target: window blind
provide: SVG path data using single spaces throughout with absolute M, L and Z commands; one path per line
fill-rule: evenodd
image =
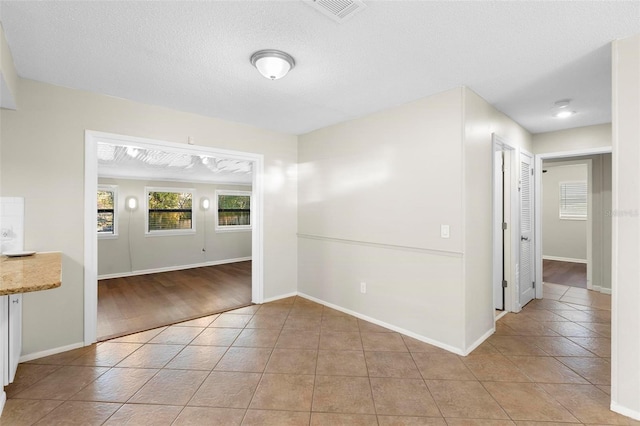
M 587 181 L 578 181 L 576 182 L 560 182 L 560 208 L 559 215 L 560 219 L 587 220 Z

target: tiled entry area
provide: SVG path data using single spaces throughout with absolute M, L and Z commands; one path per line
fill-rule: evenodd
M 16 382 L 7 388 L 9 399 L 0 422 L 4 425 L 55 424 L 253 425 L 532 425 L 542 421 L 569 424 L 639 424 L 609 411 L 610 359 L 610 297 L 576 288 L 545 285 L 546 299 L 532 302 L 519 314 L 508 314 L 499 321 L 496 334 L 467 357 L 461 357 L 298 297 L 132 335 L 20 365 Z

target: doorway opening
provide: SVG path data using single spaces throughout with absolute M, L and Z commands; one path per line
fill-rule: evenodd
M 539 171 L 536 175 L 536 182 L 540 190 L 536 192 L 536 263 L 537 275 L 540 279 L 540 293 L 536 298 L 542 298 L 543 283 L 562 285 L 611 294 L 611 147 L 576 151 L 536 155 L 536 166 Z
M 131 281 L 144 282 L 156 296 L 164 291 L 165 302 L 159 308 L 164 311 L 157 316 L 171 323 L 189 319 L 238 306 L 238 297 L 248 303 L 261 303 L 263 298 L 262 261 L 262 181 L 263 159 L 262 155 L 88 131 L 85 137 L 85 345 L 91 344 L 99 339 L 119 334 L 103 330 L 98 335 L 98 278 L 116 293 L 131 286 Z M 214 302 L 206 303 L 207 295 L 220 296 L 206 281 L 215 276 L 227 280 L 226 291 L 236 282 L 244 281 L 244 296 L 227 294 L 231 304 L 225 308 Z M 184 282 L 196 296 L 189 303 L 183 303 L 170 288 Z M 114 203 L 96 211 L 100 191 Z M 230 203 L 238 208 L 223 208 Z M 230 253 L 221 253 L 225 246 Z M 175 167 L 162 167 L 168 163 Z M 166 316 L 173 310 L 175 315 Z
M 593 172 L 593 160 L 596 160 L 596 171 L 601 177 L 600 160 L 594 157 L 568 160 L 564 158 L 544 160 L 542 164 L 542 193 L 541 212 L 543 267 L 543 282 L 563 285 L 586 289 L 592 289 L 594 217 L 593 201 L 597 198 L 598 208 L 594 210 L 598 214 L 597 221 L 603 220 L 599 212 L 603 210 L 600 199 L 600 188 L 594 195 Z M 602 225 L 598 223 L 600 230 Z

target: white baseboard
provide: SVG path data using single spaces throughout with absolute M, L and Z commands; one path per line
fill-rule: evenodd
M 502 312 L 495 317 L 495 320 L 496 322 L 507 314 L 508 312 L 507 310 L 503 310 Z
M 479 338 L 464 352 L 464 356 L 468 355 L 479 346 L 487 339 L 492 335 L 495 333 L 495 325 L 483 335 Z M 503 314 L 506 314 L 506 310 L 505 313 Z
M 620 405 L 613 401 L 611 401 L 610 408 L 613 411 L 636 420 L 640 420 L 640 411 L 629 409 Z
M 0 394 L 0 415 L 1 415 L 6 402 L 6 393 L 3 388 Z
M 253 260 L 251 256 L 239 258 L 228 259 L 185 265 L 179 265 L 157 268 L 142 270 L 138 270 L 126 272 L 109 274 L 99 275 L 98 280 L 144 275 L 156 273 L 169 272 L 188 269 L 226 264 Z
M 592 288 L 593 291 L 597 291 L 603 294 L 606 294 L 611 295 L 612 293 L 612 289 L 594 285 Z
M 20 363 L 30 361 L 48 356 L 53 355 L 71 350 L 80 348 L 85 346 L 83 342 L 73 344 L 64 346 L 24 355 L 21 356 L 19 360 Z
M 296 296 L 299 294 L 297 292 L 293 292 L 291 293 L 290 293 L 273 297 L 264 299 L 262 303 L 267 303 L 272 302 L 283 299 Z
M 423 342 L 440 348 L 459 355 L 465 355 L 461 349 L 434 340 L 410 331 L 356 312 L 325 301 L 303 293 L 298 292 L 298 296 L 299 296 L 339 311 L 346 313 L 353 316 L 408 336 Z
M 551 256 L 543 255 L 543 260 L 548 260 L 566 262 L 576 263 L 587 264 L 587 259 L 580 259 L 563 257 Z

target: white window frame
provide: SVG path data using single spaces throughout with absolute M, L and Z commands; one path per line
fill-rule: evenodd
M 197 197 L 196 190 L 193 188 L 159 187 L 145 187 L 145 236 L 149 237 L 162 236 L 195 235 L 196 231 L 196 213 L 194 204 Z M 184 193 L 190 193 L 192 198 L 192 208 L 191 206 L 192 216 L 191 222 L 192 226 L 191 229 L 154 230 L 152 231 L 149 230 L 149 192 L 161 192 Z
M 118 206 L 118 185 L 98 185 L 96 193 L 99 191 L 113 192 L 113 232 L 103 232 L 97 231 L 98 238 L 103 239 L 117 239 L 119 235 L 118 234 L 118 219 L 119 215 Z M 96 213 L 97 215 L 97 208 Z
M 588 188 L 588 183 L 585 179 L 585 181 L 565 181 L 559 182 L 559 220 L 571 220 L 584 221 L 588 220 L 588 203 L 589 199 Z M 567 191 L 562 189 L 569 185 L 575 186 L 579 184 L 584 185 L 585 195 L 585 210 L 584 215 L 572 214 L 568 212 L 563 212 L 563 194 Z
M 215 190 L 215 203 L 214 207 L 215 217 L 215 232 L 227 232 L 248 231 L 252 230 L 253 221 L 254 217 L 253 212 L 253 200 L 252 191 L 222 190 Z M 250 225 L 231 225 L 221 226 L 219 225 L 218 208 L 219 195 L 229 195 L 248 196 L 250 200 Z

